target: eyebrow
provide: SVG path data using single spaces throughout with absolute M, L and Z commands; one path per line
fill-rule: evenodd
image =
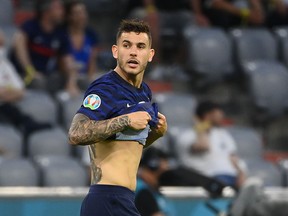
M 132 44 L 132 42 L 128 40 L 123 40 L 122 43 L 128 43 Z M 137 45 L 143 45 L 147 46 L 147 44 L 143 42 L 138 42 Z

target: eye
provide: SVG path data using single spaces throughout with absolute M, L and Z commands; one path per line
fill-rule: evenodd
M 129 48 L 130 46 L 130 44 L 128 43 L 124 43 L 123 46 L 125 48 Z
M 140 49 L 145 49 L 146 47 L 146 45 L 144 44 L 139 44 L 138 47 Z

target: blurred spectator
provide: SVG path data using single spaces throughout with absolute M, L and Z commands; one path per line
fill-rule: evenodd
M 262 6 L 262 0 L 249 0 L 245 1 L 229 0 L 193 0 L 193 9 L 196 16 L 202 19 L 208 18 L 211 24 L 212 25 L 225 28 L 237 27 L 241 26 L 252 25 L 254 26 L 263 25 L 265 21 L 265 15 Z
M 74 58 L 76 65 L 77 70 L 79 74 L 85 78 L 88 78 L 90 82 L 95 78 L 96 66 L 96 60 L 98 48 L 99 41 L 98 36 L 91 28 L 87 27 L 88 23 L 88 16 L 85 4 L 80 1 L 70 1 L 66 6 L 66 22 L 69 39 L 69 47 Z
M 162 58 L 161 47 L 162 46 L 160 38 L 161 34 L 161 29 L 164 25 L 164 20 L 172 26 L 177 29 L 178 34 L 180 32 L 178 27 L 185 26 L 185 22 L 186 23 L 192 22 L 193 17 L 191 12 L 193 0 L 177 0 L 179 1 L 171 0 L 164 1 L 162 0 L 143 0 L 141 1 L 129 0 L 126 13 L 125 14 L 133 18 L 145 19 L 149 24 L 151 28 L 153 40 L 153 47 L 157 51 L 154 57 L 153 63 L 157 62 L 155 63 L 161 62 Z M 187 20 L 187 15 L 184 19 L 178 18 L 172 17 L 173 24 L 169 18 L 171 16 L 183 11 L 187 11 L 191 15 L 188 19 L 192 20 Z M 176 22 L 177 27 L 174 26 Z M 203 25 L 205 22 L 203 19 Z
M 5 42 L 4 34 L 0 30 L 0 117 L 5 119 L 9 121 L 17 127 L 22 130 L 25 137 L 29 136 L 29 135 L 35 131 L 51 127 L 51 125 L 44 123 L 38 123 L 28 116 L 22 113 L 14 104 L 15 103 L 22 99 L 25 93 L 25 89 L 24 84 L 21 78 L 18 74 L 13 66 L 6 57 Z
M 14 48 L 12 51 L 11 56 L 12 61 L 21 74 L 25 77 L 25 83 L 28 84 L 34 80 L 40 82 L 46 81 L 53 76 L 55 77 L 56 73 L 60 68 L 65 74 L 67 78 L 66 83 L 66 88 L 71 95 L 77 95 L 79 91 L 77 85 L 77 73 L 74 67 L 72 56 L 69 53 L 69 49 L 67 36 L 63 30 L 59 26 L 63 20 L 64 11 L 62 2 L 59 0 L 38 0 L 36 4 L 36 17 L 29 20 L 22 25 L 20 31 L 16 34 Z M 56 75 L 60 77 L 60 73 Z
M 268 27 L 283 26 L 287 25 L 288 23 L 288 9 L 287 0 L 286 2 L 283 0 L 264 0 L 263 2 L 264 8 L 266 12 L 266 23 Z
M 168 156 L 162 151 L 152 147 L 151 147 L 145 151 L 144 151 L 142 159 L 140 163 L 140 167 L 138 175 L 136 192 L 135 201 L 136 206 L 141 215 L 142 216 L 173 216 L 173 210 L 163 195 L 159 192 L 159 179 L 162 173 L 168 170 Z
M 181 156 L 179 159 L 181 164 L 186 167 L 200 172 L 207 176 L 212 177 L 224 183 L 224 184 L 238 188 L 243 184 L 245 177 L 244 166 L 242 166 L 240 161 L 236 154 L 236 145 L 231 135 L 221 126 L 224 117 L 224 113 L 220 106 L 212 102 L 207 101 L 199 104 L 196 110 L 196 115 L 198 122 L 193 129 L 195 130 L 184 132 L 180 138 L 178 149 Z

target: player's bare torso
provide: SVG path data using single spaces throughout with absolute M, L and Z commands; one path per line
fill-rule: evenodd
M 140 161 L 143 149 L 143 145 L 142 145 L 135 141 L 120 141 L 110 140 L 108 141 L 100 142 L 89 146 L 89 150 L 91 161 L 91 184 L 99 184 L 116 185 L 126 187 L 133 191 L 135 190 L 136 186 L 136 179 L 137 171 Z

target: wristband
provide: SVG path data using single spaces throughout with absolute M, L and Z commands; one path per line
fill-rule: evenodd
M 245 9 L 241 9 L 240 11 L 240 15 L 242 19 L 242 25 L 246 25 L 248 23 L 248 19 L 250 15 L 250 10 L 246 8 Z
M 243 19 L 247 19 L 250 15 L 250 10 L 245 8 L 246 9 L 241 9 L 240 12 L 241 16 Z
M 30 65 L 26 67 L 25 70 L 26 74 L 24 80 L 25 84 L 28 85 L 31 83 L 34 77 L 35 73 L 35 68 L 32 66 Z
M 209 129 L 211 128 L 211 123 L 209 122 L 203 122 L 196 124 L 194 128 L 195 128 L 196 132 L 201 133 L 201 132 L 205 132 Z

